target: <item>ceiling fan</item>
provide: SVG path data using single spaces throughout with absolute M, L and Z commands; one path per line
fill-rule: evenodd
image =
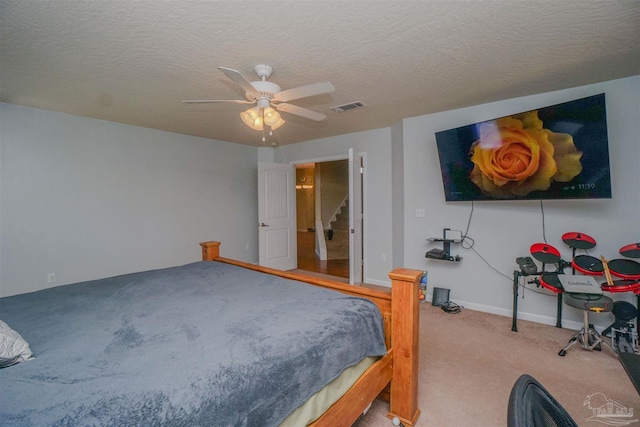
M 275 130 L 285 123 L 278 112 L 279 111 L 299 116 L 316 121 L 323 121 L 327 115 L 302 107 L 287 102 L 311 96 L 329 93 L 335 90 L 334 86 L 328 81 L 315 83 L 281 91 L 280 86 L 267 80 L 273 72 L 272 66 L 261 64 L 254 67 L 256 74 L 260 77 L 259 81 L 249 82 L 239 71 L 224 67 L 218 67 L 222 72 L 245 91 L 246 100 L 185 100 L 181 102 L 188 104 L 213 103 L 255 104 L 256 106 L 240 113 L 243 122 L 253 129 L 264 131 L 264 125 L 269 126 L 270 130 Z

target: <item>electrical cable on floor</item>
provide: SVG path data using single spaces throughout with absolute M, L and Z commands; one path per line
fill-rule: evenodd
M 450 301 L 448 301 L 441 306 L 441 309 L 447 313 L 451 314 L 455 314 L 460 313 L 463 307 L 457 304 Z

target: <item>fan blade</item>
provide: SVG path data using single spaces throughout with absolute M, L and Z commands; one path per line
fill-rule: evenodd
M 255 102 L 256 101 L 240 100 L 183 100 L 182 103 L 189 104 L 194 104 L 215 103 L 227 103 L 248 104 L 254 104 Z
M 278 101 L 285 102 L 307 97 L 333 92 L 335 88 L 330 82 L 326 81 L 327 82 L 320 82 L 298 87 L 282 91 L 274 95 L 274 100 Z
M 248 94 L 252 96 L 255 99 L 259 98 L 261 94 L 239 71 L 224 67 L 218 67 L 220 70 L 237 84 Z
M 272 104 L 277 110 L 296 115 L 317 121 L 322 121 L 327 117 L 325 114 L 310 110 L 306 108 L 291 104 L 283 103 L 278 104 Z

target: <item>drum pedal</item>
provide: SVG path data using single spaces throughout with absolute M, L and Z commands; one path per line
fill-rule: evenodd
M 626 340 L 621 340 L 619 341 L 618 342 L 617 349 L 618 353 L 635 353 L 633 346 Z
M 516 257 L 516 262 L 519 266 L 522 272 L 526 275 L 536 274 L 537 272 L 537 267 L 535 263 L 533 261 L 531 257 L 518 257 L 517 259 Z
M 635 330 L 635 326 L 632 320 L 636 318 L 638 314 L 638 310 L 630 303 L 625 301 L 616 301 L 613 306 L 612 313 L 615 317 L 615 322 L 605 329 L 602 335 L 611 339 L 611 346 L 616 352 L 620 353 L 625 352 L 636 353 L 638 348 L 637 342 L 638 338 L 638 334 Z
M 626 352 L 631 353 L 635 353 L 636 349 L 635 342 L 637 338 L 637 334 L 633 330 L 633 323 L 628 323 L 627 325 L 619 328 L 611 328 L 612 336 L 612 347 L 619 353 Z

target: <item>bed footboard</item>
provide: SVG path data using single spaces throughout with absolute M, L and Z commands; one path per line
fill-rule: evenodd
M 322 416 L 311 425 L 315 427 L 328 426 L 350 426 L 377 395 L 387 397 L 390 402 L 389 418 L 398 417 L 406 427 L 414 426 L 420 415 L 418 406 L 419 314 L 419 279 L 422 271 L 400 268 L 396 269 L 389 273 L 392 283 L 391 290 L 373 289 L 362 286 L 353 286 L 318 278 L 259 266 L 221 257 L 219 252 L 220 242 L 210 241 L 200 243 L 202 250 L 202 260 L 207 261 L 215 260 L 241 266 L 259 271 L 309 283 L 313 285 L 334 289 L 346 293 L 370 299 L 380 308 L 385 325 L 385 340 L 390 353 L 368 369 L 347 393 Z

